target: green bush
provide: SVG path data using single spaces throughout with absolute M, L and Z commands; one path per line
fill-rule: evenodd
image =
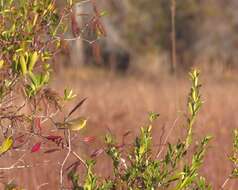
M 151 131 L 153 123 L 159 116 L 159 114 L 153 113 L 150 114 L 148 124 L 142 128 L 139 136 L 135 139 L 133 148 L 128 150 L 118 144 L 115 139 L 111 134 L 106 135 L 105 140 L 106 146 L 105 151 L 112 161 L 113 167 L 113 172 L 108 179 L 102 179 L 98 177 L 92 172 L 92 168 L 95 163 L 94 161 L 89 162 L 87 166 L 88 170 L 84 184 L 80 187 L 78 180 L 78 176 L 77 171 L 73 169 L 70 178 L 73 184 L 74 189 L 83 189 L 88 190 L 95 189 L 99 190 L 112 189 L 129 189 L 133 190 L 140 189 L 144 189 L 148 190 L 159 189 L 186 190 L 186 189 L 197 190 L 211 190 L 212 188 L 202 175 L 199 174 L 199 170 L 203 165 L 203 161 L 207 148 L 208 144 L 212 138 L 211 136 L 204 136 L 197 145 L 193 140 L 193 129 L 196 118 L 202 104 L 200 92 L 199 71 L 194 70 L 189 74 L 192 84 L 188 98 L 188 110 L 186 128 L 186 136 L 177 139 L 177 143 L 173 144 L 166 141 L 162 144 L 167 144 L 166 149 L 162 149 L 155 155 L 156 150 L 152 149 L 152 136 Z M 224 187 L 229 179 L 237 178 L 238 174 L 237 164 L 238 160 L 237 154 L 238 146 L 238 132 L 235 130 L 234 143 L 234 149 L 233 153 L 229 158 L 234 164 L 234 168 L 230 175 L 222 186 Z M 126 151 L 126 155 L 122 153 Z

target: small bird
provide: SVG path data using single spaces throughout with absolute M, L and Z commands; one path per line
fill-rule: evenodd
M 83 117 L 79 117 L 77 118 L 63 122 L 64 123 L 56 123 L 56 126 L 60 129 L 70 129 L 72 131 L 78 131 L 86 127 L 87 121 L 87 119 Z

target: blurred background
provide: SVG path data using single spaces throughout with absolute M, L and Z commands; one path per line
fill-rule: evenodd
M 75 6 L 73 16 L 69 22 L 70 31 L 65 38 L 73 38 L 80 34 L 81 38 L 75 41 L 65 41 L 63 50 L 56 56 L 54 65 L 57 74 L 52 83 L 53 89 L 66 86 L 74 89 L 78 94 L 77 102 L 80 98 L 88 97 L 87 103 L 78 114 L 89 116 L 89 125 L 85 135 L 95 135 L 100 139 L 96 142 L 86 146 L 86 152 L 88 153 L 96 149 L 103 140 L 103 136 L 109 129 L 115 134 L 119 141 L 124 133 L 132 131 L 128 141 L 138 134 L 140 128 L 147 120 L 147 114 L 151 111 L 159 112 L 161 115 L 154 129 L 155 146 L 164 130 L 166 134 L 178 116 L 177 126 L 169 139 L 172 140 L 183 134 L 183 125 L 185 121 L 184 113 L 186 112 L 186 97 L 189 91 L 189 82 L 187 73 L 192 66 L 201 70 L 202 91 L 204 102 L 195 130 L 197 141 L 207 133 L 214 137 L 207 154 L 202 172 L 214 186 L 214 189 L 218 189 L 232 168 L 226 157 L 230 154 L 232 143 L 232 129 L 237 128 L 238 100 L 236 96 L 238 89 L 238 79 L 237 75 L 238 61 L 238 0 L 177 0 L 175 5 L 172 0 L 96 0 L 97 12 L 104 16 L 99 18 L 102 29 L 95 35 L 91 30 L 96 29 L 87 25 L 95 12 L 91 2 L 86 1 L 80 2 Z M 106 158 L 99 157 L 97 168 L 100 175 L 108 175 L 108 166 L 99 163 Z M 238 183 L 230 181 L 226 189 L 236 189 Z M 174 39 L 176 48 L 176 55 L 173 55 L 173 43 Z M 77 32 L 83 29 L 82 33 Z M 173 15 L 175 24 L 173 25 Z
M 97 43 L 101 50 L 101 56 L 100 61 L 102 65 L 125 71 L 129 69 L 141 67 L 144 73 L 144 69 L 150 69 L 157 73 L 165 68 L 171 67 L 171 53 L 172 21 L 172 0 L 96 0 L 97 10 L 104 13 L 100 20 L 104 27 L 106 34 Z M 208 69 L 214 68 L 224 71 L 236 67 L 237 56 L 236 51 L 238 43 L 238 12 L 237 14 L 238 2 L 235 0 L 177 0 L 175 12 L 175 30 L 177 58 L 177 69 L 187 69 L 196 64 L 202 64 Z M 90 53 L 90 44 L 83 40 L 77 44 L 73 43 L 67 44 L 70 50 L 69 54 L 71 59 L 66 59 L 62 65 L 91 65 L 95 63 Z M 91 15 L 95 13 L 89 0 L 78 3 L 75 7 L 75 22 L 71 23 L 77 23 L 80 29 L 84 26 L 83 39 L 92 40 L 92 35 L 88 35 L 86 31 L 90 31 L 89 27 L 85 27 L 85 23 L 89 23 Z M 75 27 L 72 27 L 73 30 L 71 35 L 76 35 Z
M 175 120 L 179 118 L 175 128 L 170 137 L 170 141 L 183 135 L 186 109 L 186 97 L 189 91 L 189 82 L 187 73 L 192 66 L 201 70 L 202 93 L 204 104 L 195 127 L 196 141 L 208 134 L 213 136 L 201 173 L 206 176 L 215 189 L 219 189 L 231 170 L 231 165 L 227 157 L 231 153 L 232 141 L 232 130 L 238 126 L 238 100 L 236 96 L 238 92 L 238 79 L 237 75 L 238 59 L 238 0 L 177 0 L 175 5 L 172 0 L 97 0 L 95 3 L 101 19 L 93 25 L 88 25 L 95 13 L 95 9 L 89 1 L 82 1 L 77 4 L 69 20 L 69 31 L 64 38 L 69 39 L 62 42 L 62 49 L 55 57 L 53 64 L 55 75 L 51 83 L 52 88 L 58 90 L 66 87 L 74 89 L 78 96 L 68 109 L 84 97 L 88 97 L 86 104 L 80 109 L 76 115 L 83 115 L 89 118 L 88 128 L 83 132 L 83 136 L 96 136 L 97 140 L 92 143 L 80 145 L 75 141 L 74 148 L 85 158 L 98 148 L 102 147 L 105 133 L 110 130 L 117 138 L 119 142 L 127 131 L 131 131 L 128 139 L 129 143 L 138 133 L 140 128 L 147 120 L 147 115 L 151 110 L 161 114 L 153 129 L 155 150 L 157 150 L 158 139 L 169 131 Z M 43 173 L 30 169 L 31 177 L 35 184 L 42 184 L 50 179 L 51 182 L 40 189 L 56 189 L 58 178 L 50 174 L 54 171 L 45 170 L 45 176 L 38 177 Z M 99 163 L 107 161 L 104 155 L 97 158 L 96 170 L 99 175 L 105 176 L 109 175 L 109 165 Z M 235 190 L 238 186 L 234 181 L 230 181 L 226 189 Z M 58 6 L 62 8 L 61 0 L 57 0 Z M 29 176 L 29 170 L 21 178 Z M 35 189 L 29 184 L 28 189 Z

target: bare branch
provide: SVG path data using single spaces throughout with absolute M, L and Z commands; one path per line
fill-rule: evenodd
M 167 135 L 163 144 L 166 144 L 168 140 L 168 139 L 176 125 L 177 122 L 179 118 L 178 116 L 173 123 L 173 124 L 170 129 Z M 161 150 L 160 150 L 156 156 L 157 160 L 158 159 L 163 151 L 165 146 L 162 146 Z
M 63 170 L 64 166 L 70 155 L 71 151 L 71 133 L 69 129 L 67 129 L 68 137 L 68 151 L 61 165 L 60 174 L 60 186 L 62 189 L 63 185 Z

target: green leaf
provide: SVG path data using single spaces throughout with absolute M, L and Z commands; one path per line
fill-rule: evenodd
M 24 76 L 27 72 L 27 66 L 25 58 L 22 54 L 20 57 L 20 58 L 19 62 L 20 60 L 21 70 L 21 71 Z
M 30 56 L 30 60 L 28 66 L 28 71 L 32 71 L 36 62 L 37 62 L 38 58 L 39 57 L 37 52 L 36 51 Z
M 109 13 L 108 12 L 104 10 L 105 11 L 101 11 L 100 14 L 101 17 L 109 15 Z
M 77 95 L 73 93 L 73 90 L 65 89 L 64 92 L 64 100 L 67 101 L 72 99 L 76 97 Z
M 149 118 L 150 122 L 152 122 L 156 120 L 160 115 L 159 113 L 151 112 L 149 114 Z

